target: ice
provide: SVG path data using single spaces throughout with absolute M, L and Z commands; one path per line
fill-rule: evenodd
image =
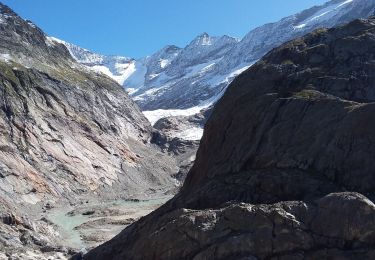
M 171 109 L 169 110 L 161 109 L 150 111 L 143 111 L 144 114 L 153 126 L 159 119 L 174 116 L 189 116 L 194 115 L 198 113 L 203 109 L 208 107 L 211 104 L 207 104 L 205 105 L 192 107 L 188 109 Z
M 194 128 L 189 128 L 180 132 L 179 133 L 175 135 L 175 137 L 186 140 L 190 140 L 194 141 L 199 140 L 202 138 L 204 129 L 197 127 L 192 127 Z
M 170 64 L 170 61 L 165 59 L 160 59 L 160 67 L 163 68 L 164 68 Z
M 321 10 L 315 14 L 311 17 L 304 21 L 300 24 L 296 26 L 293 27 L 296 29 L 302 29 L 307 26 L 313 24 L 317 23 L 315 22 L 320 22 L 323 20 L 327 20 L 333 17 L 337 12 L 340 8 L 354 1 L 352 0 L 348 0 L 341 3 L 333 5 L 329 5 L 329 6 Z

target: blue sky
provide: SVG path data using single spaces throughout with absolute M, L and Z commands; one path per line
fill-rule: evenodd
M 136 58 L 148 55 L 169 44 L 173 44 L 183 47 L 187 44 L 196 36 L 204 32 L 214 35 L 221 35 L 225 34 L 241 38 L 251 29 L 264 23 L 276 21 L 283 17 L 293 14 L 306 8 L 326 2 L 326 0 L 0 0 L 9 6 L 24 18 L 33 21 L 48 34 L 103 54 L 116 54 Z

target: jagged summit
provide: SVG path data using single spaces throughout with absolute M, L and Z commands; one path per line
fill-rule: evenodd
M 189 45 L 203 46 L 207 46 L 212 45 L 212 43 L 215 39 L 214 37 L 210 37 L 208 33 L 204 32 L 196 37 Z
M 229 40 L 236 41 L 236 39 L 228 36 L 223 37 L 225 36 L 220 37 L 216 36 L 210 36 L 208 33 L 204 32 L 196 37 L 188 46 L 210 46 L 224 40 Z
M 216 44 L 220 44 L 224 42 L 226 43 L 233 42 L 233 43 L 238 42 L 238 39 L 226 35 L 222 36 L 211 36 L 207 33 L 205 32 L 199 35 L 193 40 L 191 42 L 186 48 L 192 47 L 207 46 L 211 46 Z

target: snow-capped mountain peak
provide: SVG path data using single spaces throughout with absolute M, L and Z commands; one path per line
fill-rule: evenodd
M 320 27 L 329 28 L 346 23 L 358 18 L 366 18 L 374 14 L 375 6 L 375 0 L 332 0 L 320 6 L 315 6 L 299 13 L 285 18 L 277 22 L 263 25 L 251 31 L 240 41 L 228 36 L 214 37 L 204 33 L 195 38 L 191 43 L 181 50 L 175 59 L 164 69 L 153 74 L 152 80 L 146 80 L 142 86 L 138 87 L 133 97 L 143 110 L 170 109 L 188 109 L 203 106 L 216 101 L 222 94 L 233 78 L 246 69 L 272 49 L 287 41 L 304 35 Z
M 217 100 L 222 94 L 233 78 L 243 71 L 273 48 L 287 41 L 304 35 L 315 29 L 322 27 L 328 28 L 349 22 L 357 18 L 365 18 L 374 14 L 375 6 L 375 0 L 332 0 L 320 6 L 315 6 L 299 13 L 285 18 L 277 22 L 266 24 L 251 31 L 241 40 L 227 36 L 211 36 L 207 33 L 202 33 L 194 39 L 184 48 L 179 48 L 175 46 L 168 46 L 149 56 L 138 60 L 121 59 L 114 57 L 106 57 L 98 56 L 86 50 L 79 52 L 73 47 L 68 45 L 68 49 L 73 52 L 76 59 L 89 66 L 96 67 L 99 59 L 100 66 L 104 66 L 113 74 L 114 64 L 123 64 L 123 69 L 127 65 L 126 69 L 121 71 L 122 75 L 116 74 L 111 75 L 128 89 L 133 98 L 143 110 L 151 110 L 164 109 L 168 110 L 189 109 L 196 107 L 203 107 Z
M 207 47 L 205 48 L 210 48 L 210 46 L 232 44 L 237 43 L 239 40 L 236 38 L 225 35 L 223 36 L 211 36 L 207 33 L 206 32 L 199 35 L 189 44 L 184 48 L 187 49 L 191 49 L 200 48 L 203 46 Z

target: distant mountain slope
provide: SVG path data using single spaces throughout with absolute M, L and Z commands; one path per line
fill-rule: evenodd
M 100 64 L 112 71 L 114 66 L 127 66 L 125 70 L 118 72 L 122 77 L 113 77 L 128 90 L 133 98 L 140 106 L 142 110 L 173 109 L 186 109 L 194 107 L 203 108 L 217 101 L 233 78 L 259 59 L 267 52 L 273 48 L 287 41 L 305 34 L 319 27 L 332 27 L 339 24 L 345 23 L 357 18 L 366 18 L 373 14 L 375 9 L 375 0 L 332 0 L 321 6 L 316 6 L 297 14 L 285 18 L 275 23 L 266 24 L 251 31 L 240 41 L 227 36 L 213 37 L 205 33 L 193 40 L 189 45 L 182 49 L 175 46 L 168 46 L 148 57 L 135 61 L 131 61 L 129 65 L 124 65 L 123 61 L 117 62 L 115 57 L 110 65 Z M 96 67 L 98 62 L 83 62 L 88 65 Z M 68 46 L 72 53 L 76 51 Z M 159 111 L 160 116 L 163 111 Z

